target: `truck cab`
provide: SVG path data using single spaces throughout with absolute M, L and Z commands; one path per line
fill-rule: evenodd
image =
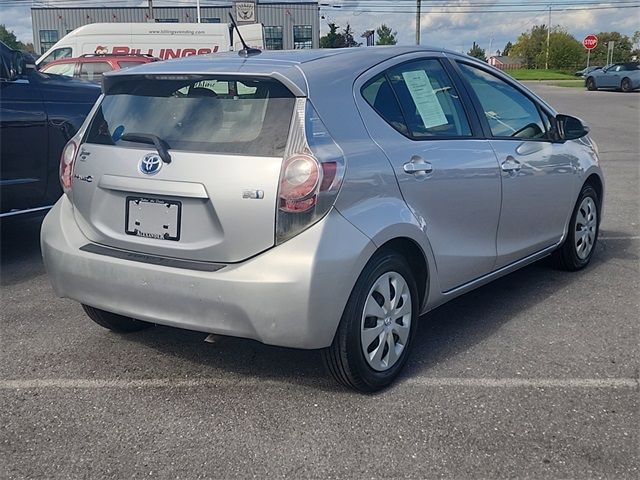
M 58 178 L 60 155 L 65 144 L 77 131 L 100 94 L 100 88 L 93 84 L 57 75 L 42 74 L 36 70 L 29 55 L 14 50 L 0 41 L 0 217 L 49 208 L 59 198 L 62 192 Z

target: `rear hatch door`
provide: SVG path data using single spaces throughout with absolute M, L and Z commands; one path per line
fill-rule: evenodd
M 276 200 L 280 173 L 295 102 L 293 94 L 277 81 L 266 77 L 163 76 L 133 75 L 111 86 L 92 120 L 75 164 L 72 194 L 76 222 L 88 239 L 95 243 L 147 254 L 201 261 L 238 262 L 274 246 Z M 161 149 L 153 145 L 155 138 L 165 148 L 169 158 L 162 159 Z

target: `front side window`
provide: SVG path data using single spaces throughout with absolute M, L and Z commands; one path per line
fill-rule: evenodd
M 42 72 L 49 74 L 61 75 L 71 77 L 73 77 L 75 68 L 75 62 L 70 62 L 68 63 L 64 63 L 52 65 L 45 68 Z
M 524 94 L 503 80 L 483 70 L 464 63 L 458 63 L 463 75 L 468 82 L 477 97 L 490 128 L 493 137 L 511 137 L 525 139 L 542 139 L 547 138 L 547 132 L 536 104 Z
M 139 133 L 156 135 L 165 141 L 173 149 L 198 152 L 267 156 L 280 156 L 284 153 L 295 102 L 295 96 L 280 83 L 271 79 L 257 79 L 244 77 L 236 79 L 208 77 L 150 79 L 146 76 L 134 76 L 111 87 L 105 96 L 92 121 L 87 138 L 87 142 L 108 145 L 131 146 L 120 138 L 127 133 Z
M 385 73 L 369 81 L 362 90 L 363 97 L 388 123 L 402 133 L 417 140 L 441 137 L 464 137 L 472 135 L 470 127 L 463 104 L 451 80 L 440 62 L 434 58 L 409 62 L 390 69 Z
M 293 25 L 294 49 L 309 49 L 313 48 L 312 41 L 312 25 Z
M 80 78 L 96 83 L 98 83 L 101 81 L 103 73 L 113 70 L 110 64 L 106 62 L 86 62 L 80 64 Z
M 265 48 L 268 50 L 283 50 L 283 26 L 264 26 Z
M 41 53 L 44 53 L 52 47 L 59 39 L 59 32 L 56 30 L 39 30 L 39 36 L 41 47 Z

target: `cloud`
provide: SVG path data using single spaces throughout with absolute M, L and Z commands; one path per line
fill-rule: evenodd
M 546 12 L 474 13 L 442 13 L 429 11 L 429 2 L 423 2 L 423 13 L 421 17 L 421 36 L 423 44 L 446 47 L 458 51 L 468 51 L 474 41 L 487 50 L 490 43 L 492 51 L 500 49 L 509 41 L 515 41 L 521 32 L 529 30 L 534 24 L 546 24 L 548 20 Z M 640 24 L 640 9 L 594 10 L 585 10 L 569 12 L 560 12 L 552 10 L 552 25 L 559 25 L 565 28 L 577 38 L 581 39 L 587 34 L 602 31 L 619 31 L 624 34 L 631 36 Z M 379 27 L 383 22 L 398 32 L 398 40 L 400 44 L 411 44 L 415 42 L 415 15 L 410 13 L 361 13 L 323 7 L 320 13 L 326 17 L 321 20 L 321 34 L 327 33 L 327 22 L 334 22 L 343 27 L 350 23 L 359 41 L 365 41 L 359 37 L 366 30 Z M 5 7 L 0 10 L 0 23 L 14 31 L 19 40 L 26 42 L 33 42 L 30 7 Z M 452 0 L 446 8 L 452 12 L 470 9 L 468 0 Z M 366 10 L 368 1 L 360 1 L 357 6 Z M 137 5 L 142 0 L 132 0 L 131 5 Z M 332 3 L 340 4 L 340 0 L 332 0 Z M 495 0 L 493 4 L 499 5 L 501 1 Z M 410 6 L 399 10 L 411 10 Z M 164 3 L 155 2 L 156 6 Z M 381 5 L 379 0 L 375 4 Z
M 491 52 L 503 48 L 508 41 L 514 42 L 521 33 L 530 30 L 533 25 L 548 24 L 548 12 L 494 12 L 454 13 L 478 8 L 469 6 L 470 0 L 453 0 L 447 4 L 447 12 L 429 12 L 429 2 L 423 2 L 423 12 L 421 16 L 421 44 L 439 46 L 459 51 L 469 51 L 474 41 L 487 50 L 491 43 Z M 603 31 L 616 31 L 631 36 L 640 24 L 640 9 L 594 10 L 581 10 L 569 12 L 554 11 L 552 6 L 551 26 L 562 26 L 580 40 L 587 34 Z M 384 23 L 398 32 L 398 44 L 413 44 L 415 40 L 415 14 L 407 13 L 354 13 L 332 8 L 324 8 L 320 11 L 327 17 L 321 21 L 321 34 L 327 31 L 326 22 L 331 21 L 343 27 L 349 22 L 357 34 L 369 29 L 374 29 Z M 367 9 L 367 1 L 359 1 L 358 6 L 363 9 Z M 485 2 L 499 7 L 501 1 Z M 334 4 L 340 4 L 339 0 L 335 0 Z M 405 11 L 412 8 L 402 7 Z
M 14 32 L 19 41 L 26 43 L 32 43 L 33 41 L 32 27 L 30 7 L 3 7 L 0 11 L 0 24 L 4 24 L 7 29 Z

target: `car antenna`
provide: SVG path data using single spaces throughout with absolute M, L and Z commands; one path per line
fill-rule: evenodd
M 262 53 L 260 49 L 249 47 L 244 40 L 240 32 L 237 24 L 231 13 L 229 11 L 229 16 L 234 27 L 243 46 L 242 50 L 238 51 L 238 55 L 246 58 L 255 55 Z

